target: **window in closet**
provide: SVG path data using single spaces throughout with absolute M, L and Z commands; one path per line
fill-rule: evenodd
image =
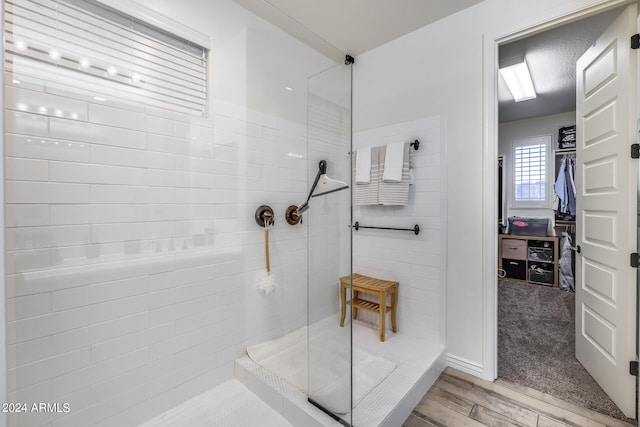
M 519 208 L 548 207 L 550 198 L 548 187 L 549 180 L 548 173 L 548 163 L 550 148 L 551 136 L 537 136 L 535 137 L 513 141 L 512 146 L 512 183 L 511 200 L 513 208 Z

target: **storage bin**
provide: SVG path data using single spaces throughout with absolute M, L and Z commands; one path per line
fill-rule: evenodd
M 571 149 L 576 148 L 576 126 L 575 125 L 571 126 L 563 127 L 559 128 L 558 147 L 560 149 Z
M 548 263 L 530 263 L 528 272 L 529 276 L 528 278 L 529 282 L 543 284 L 552 286 L 554 282 L 554 264 Z
M 538 240 L 528 240 L 528 260 L 532 261 L 545 262 L 553 262 L 554 252 L 554 244 L 552 241 Z
M 553 252 L 554 252 L 552 248 L 548 248 L 528 247 L 528 258 L 530 261 L 547 262 L 553 262 Z
M 527 259 L 526 240 L 510 239 L 502 239 L 502 258 L 514 259 L 519 260 L 523 260 Z
M 509 234 L 524 236 L 538 236 L 545 237 L 547 236 L 548 222 L 548 218 L 537 218 L 515 217 L 509 217 Z
M 504 277 L 521 280 L 526 280 L 527 275 L 526 262 L 525 260 L 519 260 L 503 259 L 503 263 L 502 268 L 505 270 L 506 276 Z

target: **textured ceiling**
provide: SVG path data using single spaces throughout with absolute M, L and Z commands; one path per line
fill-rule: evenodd
M 576 72 L 575 64 L 579 58 L 619 14 L 622 9 L 617 9 L 544 32 L 500 47 L 499 52 L 500 63 L 509 63 L 511 59 L 524 56 L 527 61 L 538 96 L 534 99 L 515 103 L 502 78 L 499 76 L 498 92 L 500 121 L 504 122 L 565 112 L 575 110 Z

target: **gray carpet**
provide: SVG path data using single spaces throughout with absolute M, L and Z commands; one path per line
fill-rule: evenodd
M 498 363 L 498 373 L 500 378 L 544 392 L 568 402 L 600 412 L 622 420 L 629 421 L 602 390 L 574 356 L 575 340 L 575 320 L 574 313 L 575 295 L 555 288 L 505 280 L 500 280 L 498 288 L 498 338 L 499 342 Z

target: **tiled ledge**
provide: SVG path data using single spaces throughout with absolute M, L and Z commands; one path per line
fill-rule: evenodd
M 268 370 L 257 364 L 246 355 L 235 361 L 235 377 L 250 390 L 295 426 L 316 427 L 342 427 L 342 425 L 308 402 L 306 395 Z

